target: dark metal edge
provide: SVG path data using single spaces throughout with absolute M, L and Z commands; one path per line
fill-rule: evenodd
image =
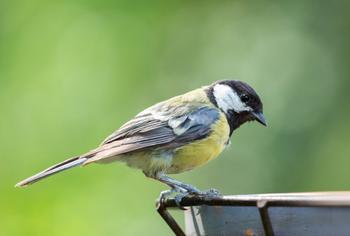
M 268 212 L 268 206 L 266 201 L 264 200 L 262 201 L 257 201 L 257 205 L 261 219 L 264 230 L 266 236 L 274 236 L 274 232 L 272 226 Z
M 268 207 L 350 207 L 350 192 L 346 192 L 342 196 L 341 193 L 319 193 L 291 194 L 284 194 L 240 195 L 233 196 L 211 197 L 201 195 L 184 197 L 181 202 L 181 206 L 198 206 L 202 205 L 215 206 L 254 206 L 258 208 L 266 236 L 274 236 L 274 234 L 268 212 Z M 184 232 L 176 221 L 167 210 L 167 208 L 179 208 L 173 198 L 157 202 L 157 211 L 176 235 L 185 236 Z
M 176 221 L 167 210 L 167 208 L 163 200 L 159 200 L 156 204 L 156 207 L 157 211 L 163 219 L 168 225 L 175 234 L 175 235 L 180 236 L 185 236 L 185 234 L 184 232 Z

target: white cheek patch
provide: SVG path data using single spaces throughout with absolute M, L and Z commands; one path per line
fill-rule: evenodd
M 218 84 L 214 86 L 213 93 L 219 108 L 221 108 L 225 113 L 229 110 L 233 110 L 237 112 L 238 113 L 244 111 L 250 111 L 251 109 L 252 108 L 245 106 L 247 105 L 243 103 L 238 95 L 230 86 L 221 84 Z

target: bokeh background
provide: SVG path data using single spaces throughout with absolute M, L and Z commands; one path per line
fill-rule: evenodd
M 17 189 L 13 187 L 16 182 L 59 161 L 94 148 L 109 134 L 138 112 L 154 103 L 220 79 L 233 78 L 246 81 L 258 91 L 263 101 L 269 128 L 264 128 L 256 123 L 250 123 L 240 128 L 234 135 L 231 147 L 218 158 L 202 168 L 175 177 L 204 189 L 214 187 L 227 194 L 343 190 L 350 190 L 350 105 L 349 79 L 350 31 L 349 1 L 107 1 L 92 0 L 46 1 L 13 1 L 1 0 L 0 5 L 0 143 L 1 151 L 0 180 L 0 235 L 92 235 L 171 235 L 170 231 L 155 211 L 154 203 L 160 191 L 167 187 L 143 176 L 140 171 L 130 169 L 122 164 L 96 165 L 71 170 L 26 189 Z

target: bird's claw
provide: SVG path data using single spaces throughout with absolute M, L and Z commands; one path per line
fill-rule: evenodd
M 173 189 L 163 191 L 161 192 L 159 197 L 158 202 L 163 202 L 170 196 L 174 193 L 179 193 L 178 195 L 186 193 L 187 191 L 183 189 L 179 188 L 171 188 Z
M 181 193 L 177 194 L 174 198 L 174 200 L 178 208 L 182 210 L 187 210 L 187 208 L 183 207 L 181 204 L 182 199 L 187 196 L 189 195 L 188 191 L 187 193 Z
M 217 189 L 211 188 L 205 191 L 201 192 L 201 196 L 202 195 L 209 197 L 221 197 L 223 196 Z
M 194 190 L 196 191 L 189 191 L 180 193 L 175 196 L 174 199 L 175 202 L 178 207 L 179 208 L 183 210 L 187 210 L 186 208 L 181 205 L 181 202 L 184 197 L 191 196 L 200 196 L 212 198 L 216 197 L 220 197 L 223 195 L 217 190 L 212 188 L 206 191 L 197 191 L 197 189 Z
M 174 196 L 175 205 L 176 204 L 179 209 L 183 210 L 187 210 L 186 208 L 181 205 L 181 203 L 184 197 L 191 196 L 199 196 L 212 198 L 215 197 L 220 197 L 223 195 L 217 190 L 212 188 L 206 191 L 200 191 L 194 187 L 190 189 L 186 189 L 178 187 L 174 187 L 173 189 L 167 190 L 161 192 L 159 198 L 158 202 L 163 202 L 168 198 L 174 193 L 178 193 Z
M 183 198 L 188 196 L 191 195 L 195 195 L 200 194 L 200 192 L 195 190 L 196 189 L 190 189 L 193 191 L 186 190 L 179 188 L 171 188 L 173 189 L 162 191 L 160 194 L 158 201 L 162 203 L 174 193 L 178 193 L 174 196 L 174 200 L 178 208 L 182 210 L 188 210 L 180 204 Z
M 166 190 L 161 192 L 158 199 L 158 202 L 163 202 L 172 194 L 173 190 L 172 189 L 170 190 Z

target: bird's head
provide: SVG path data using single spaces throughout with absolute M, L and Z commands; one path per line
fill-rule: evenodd
M 261 101 L 259 97 L 255 91 L 247 84 L 243 82 L 234 80 L 224 80 L 222 81 L 218 81 L 211 85 L 208 90 L 208 95 L 212 103 L 220 109 L 225 113 L 231 128 L 231 132 L 247 121 L 257 121 L 263 125 L 267 127 L 267 123 L 263 114 L 263 106 Z

